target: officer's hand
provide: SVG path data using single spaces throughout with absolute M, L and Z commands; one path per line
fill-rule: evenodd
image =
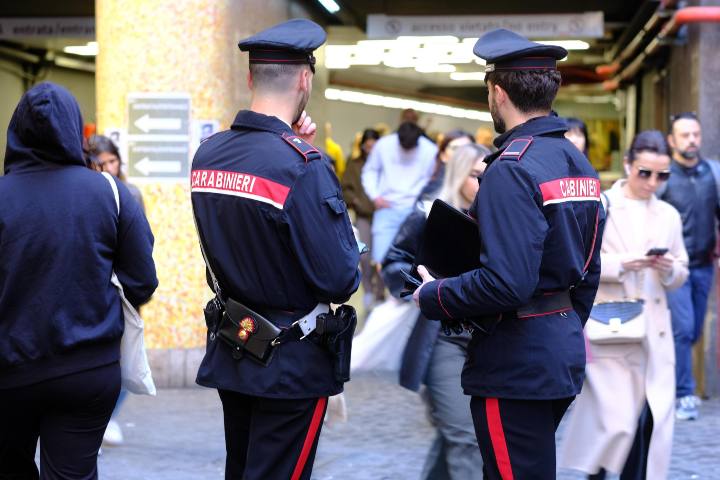
M 436 279 L 430 275 L 426 268 L 422 265 L 417 267 L 418 274 L 422 277 L 423 283 L 414 291 L 413 295 L 413 299 L 419 308 L 419 300 L 420 290 L 428 283 Z
M 297 123 L 293 125 L 293 129 L 295 134 L 307 142 L 313 144 L 314 142 L 317 130 L 317 125 L 313 123 L 311 117 L 307 115 L 306 111 L 303 111 Z

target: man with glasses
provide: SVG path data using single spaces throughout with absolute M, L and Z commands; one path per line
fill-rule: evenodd
M 686 283 L 679 289 L 668 293 L 669 306 L 671 311 L 676 355 L 676 395 L 677 399 L 676 416 L 678 420 L 692 420 L 698 418 L 699 398 L 694 395 L 695 385 L 692 370 L 692 347 L 701 335 L 714 271 L 713 261 L 716 242 L 716 222 L 720 216 L 719 200 L 720 166 L 717 162 L 704 159 L 700 156 L 701 138 L 701 126 L 695 113 L 687 112 L 672 116 L 668 141 L 673 151 L 672 174 L 667 183 L 657 191 L 658 197 L 673 205 L 680 212 L 683 222 L 683 237 L 689 257 L 690 275 Z

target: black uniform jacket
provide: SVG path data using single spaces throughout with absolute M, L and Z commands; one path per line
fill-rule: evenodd
M 200 145 L 193 161 L 191 177 L 193 209 L 209 261 L 224 294 L 252 308 L 282 328 L 311 311 L 318 303 L 344 303 L 357 288 L 360 278 L 358 269 L 359 253 L 338 181 L 328 163 L 315 148 L 294 135 L 289 126 L 277 118 L 248 111 L 240 111 L 231 129 L 214 135 Z M 281 345 L 269 366 L 264 367 L 247 358 L 235 360 L 226 344 L 208 337 L 207 351 L 198 373 L 197 382 L 202 385 L 254 395 L 278 398 L 309 398 L 336 394 L 342 391 L 342 385 L 333 379 L 331 355 L 313 338 Z
M 502 318 L 490 335 L 475 331 L 461 380 L 466 394 L 488 397 L 526 399 L 557 399 L 579 394 L 584 377 L 585 353 L 583 330 L 595 297 L 600 275 L 600 246 L 604 222 L 598 177 L 585 156 L 564 138 L 566 122 L 553 115 L 529 120 L 497 138 L 495 143 L 499 151 L 485 159 L 488 165 L 472 212 L 478 220 L 481 245 L 480 268 L 457 277 L 437 280 L 424 286 L 420 298 L 421 312 L 429 318 L 462 318 L 502 314 Z M 545 312 L 525 318 L 517 318 L 516 311 L 539 297 L 570 291 L 572 308 Z

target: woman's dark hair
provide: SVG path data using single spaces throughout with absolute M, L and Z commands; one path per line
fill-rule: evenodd
M 397 132 L 401 146 L 404 150 L 409 150 L 416 147 L 418 143 L 418 139 L 423 135 L 423 129 L 416 124 L 411 122 L 404 122 L 399 127 Z
M 491 83 L 500 87 L 507 92 L 510 100 L 521 113 L 529 113 L 550 111 L 561 83 L 561 73 L 556 70 L 538 70 L 536 71 L 497 71 L 489 72 L 486 76 L 486 83 Z
M 363 145 L 367 140 L 372 139 L 377 140 L 381 137 L 378 131 L 374 129 L 370 128 L 368 128 L 363 131 L 360 142 L 360 145 Z
M 93 165 L 101 167 L 97 159 L 98 155 L 102 153 L 109 153 L 116 156 L 120 161 L 121 167 L 122 167 L 122 158 L 116 144 L 108 137 L 101 135 L 91 135 L 87 140 L 88 152 L 87 150 L 88 158 L 88 166 L 92 167 Z M 122 173 L 122 168 L 120 168 L 119 171 L 119 178 L 124 181 L 124 177 Z
M 626 155 L 627 162 L 632 164 L 636 158 L 637 154 L 644 152 L 650 152 L 662 155 L 671 156 L 671 151 L 665 136 L 659 130 L 646 130 L 636 134 Z
M 585 148 L 583 152 L 587 157 L 590 142 L 586 124 L 582 120 L 578 118 L 572 117 L 567 117 L 566 120 L 568 128 L 568 131 L 577 130 L 581 132 L 584 137 L 585 141 Z
M 459 138 L 465 137 L 469 139 L 472 143 L 475 143 L 475 140 L 472 134 L 463 130 L 459 129 L 454 129 L 444 134 L 444 135 L 438 146 L 438 152 L 436 158 L 439 162 L 440 155 L 448 146 L 451 142 Z

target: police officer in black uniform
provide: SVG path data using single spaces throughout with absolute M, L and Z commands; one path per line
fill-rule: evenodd
M 566 49 L 534 43 L 510 31 L 500 29 L 486 33 L 476 44 L 473 53 L 487 61 L 486 74 L 490 110 L 499 136 L 494 142 L 499 151 L 484 160 L 489 164 L 471 212 L 478 219 L 482 267 L 453 278 L 433 280 L 422 266 L 418 269 L 425 282 L 414 294 L 426 318 L 440 318 L 450 328 L 462 323 L 475 325 L 462 378 L 463 391 L 472 396 L 471 407 L 478 442 L 484 461 L 485 479 L 555 479 L 555 431 L 568 405 L 580 391 L 584 377 L 585 355 L 583 332 L 598 286 L 600 271 L 600 243 L 604 222 L 598 177 L 585 156 L 563 137 L 567 124 L 550 110 L 561 82 L 555 62 L 567 55 Z
M 327 159 L 311 144 L 316 128 L 304 110 L 310 95 L 315 61 L 313 53 L 327 38 L 321 27 L 308 20 L 295 19 L 270 28 L 238 43 L 241 51 L 249 51 L 250 72 L 247 83 L 253 94 L 250 109 L 239 111 L 230 129 L 214 135 L 201 144 L 191 166 L 192 202 L 203 252 L 217 297 L 206 309 L 209 330 L 206 354 L 198 371 L 197 384 L 217 389 L 223 406 L 227 457 L 225 478 L 250 480 L 287 479 L 309 479 L 328 397 L 342 392 L 343 380 L 334 367 L 337 360 L 315 323 L 318 313 L 328 312 L 328 304 L 345 302 L 359 285 L 359 254 L 339 185 Z M 261 345 L 261 355 L 252 345 Z

